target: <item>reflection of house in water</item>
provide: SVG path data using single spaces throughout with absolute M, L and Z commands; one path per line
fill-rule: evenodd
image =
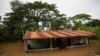
M 71 47 L 84 46 L 89 44 L 89 37 L 95 36 L 94 35 L 94 33 L 86 31 L 80 30 L 57 30 L 53 31 L 48 31 L 34 32 L 26 32 L 26 33 L 23 38 L 25 43 L 25 47 L 26 51 L 35 50 L 40 49 L 38 50 L 43 49 L 56 49 L 60 48 L 61 49 L 69 47 Z

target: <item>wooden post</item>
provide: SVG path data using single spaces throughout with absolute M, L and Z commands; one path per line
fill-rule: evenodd
M 52 50 L 52 39 L 50 39 L 50 50 Z
M 71 39 L 71 49 L 73 46 L 73 36 Z
M 88 37 L 86 37 L 86 45 L 88 45 Z
M 27 42 L 27 40 L 24 40 L 24 46 L 26 53 L 28 51 Z
M 52 39 L 50 39 L 50 56 L 52 56 Z

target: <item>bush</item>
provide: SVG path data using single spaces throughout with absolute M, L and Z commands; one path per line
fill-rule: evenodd
M 98 27 L 86 27 L 85 30 L 90 31 L 95 33 L 97 35 L 95 35 L 98 40 L 100 40 L 100 26 L 96 26 Z

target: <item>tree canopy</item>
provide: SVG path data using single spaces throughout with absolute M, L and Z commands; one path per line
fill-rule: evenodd
M 97 27 L 95 26 L 100 26 L 100 20 L 98 19 L 93 19 L 85 24 L 87 25 L 85 26 Z
M 91 18 L 91 15 L 85 14 L 76 14 L 75 16 L 71 17 L 71 19 L 74 25 L 73 29 L 82 29 L 85 25 L 84 26 L 85 22 L 86 21 L 91 20 L 90 16 Z
M 58 10 L 57 9 L 56 5 L 54 4 L 49 4 L 45 2 L 44 3 L 41 1 L 36 1 L 32 3 L 28 3 L 30 2 L 26 3 L 20 2 L 19 0 L 15 0 L 10 2 L 11 6 L 12 12 L 8 13 L 6 13 L 6 18 L 5 16 L 3 24 L 6 26 L 7 33 L 6 31 L 7 35 L 5 37 L 11 38 L 12 41 L 12 39 L 14 40 L 22 38 L 22 37 L 27 30 L 34 31 L 41 31 L 46 27 L 48 27 L 48 30 L 51 26 L 50 25 L 54 23 L 54 21 L 58 23 L 55 24 L 58 24 L 57 27 L 61 26 L 62 24 L 63 26 L 63 23 L 59 23 L 57 22 L 63 19 L 64 18 L 64 14 L 60 14 Z M 52 27 L 52 31 L 54 28 L 55 27 Z M 57 19 L 58 21 L 54 20 Z
M 4 17 L 1 25 L 0 23 L 0 41 L 4 41 L 8 40 L 11 41 L 15 41 L 22 40 L 22 36 L 24 35 L 27 30 L 30 31 L 45 31 L 45 27 L 48 30 L 59 30 L 74 29 L 74 30 L 81 29 L 86 30 L 90 30 L 92 29 L 88 28 L 88 26 L 92 26 L 96 28 L 97 29 L 99 29 L 98 25 L 99 26 L 100 26 L 99 21 L 100 20 L 91 20 L 91 15 L 85 14 L 77 14 L 74 16 L 70 17 L 66 17 L 65 14 L 60 14 L 60 13 L 55 4 L 49 4 L 45 2 L 40 1 L 36 1 L 32 3 L 30 2 L 24 3 L 18 0 L 14 0 L 10 2 L 12 11 L 8 13 L 5 14 L 5 19 Z M 95 31 L 93 32 L 96 32 L 98 34 L 100 33 Z M 87 21 L 88 23 L 85 22 Z

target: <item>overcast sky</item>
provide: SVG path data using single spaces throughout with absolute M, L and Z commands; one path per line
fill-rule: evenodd
M 50 4 L 56 4 L 57 7 L 60 12 L 61 13 L 66 14 L 67 17 L 73 16 L 77 14 L 84 13 L 88 14 L 92 16 L 92 18 L 100 18 L 100 0 L 19 0 L 21 1 L 25 2 L 23 3 L 28 2 L 41 1 L 46 2 Z M 11 11 L 10 4 L 8 3 L 12 0 L 0 0 L 0 15 L 2 15 L 2 16 L 6 14 L 4 13 L 7 13 Z

